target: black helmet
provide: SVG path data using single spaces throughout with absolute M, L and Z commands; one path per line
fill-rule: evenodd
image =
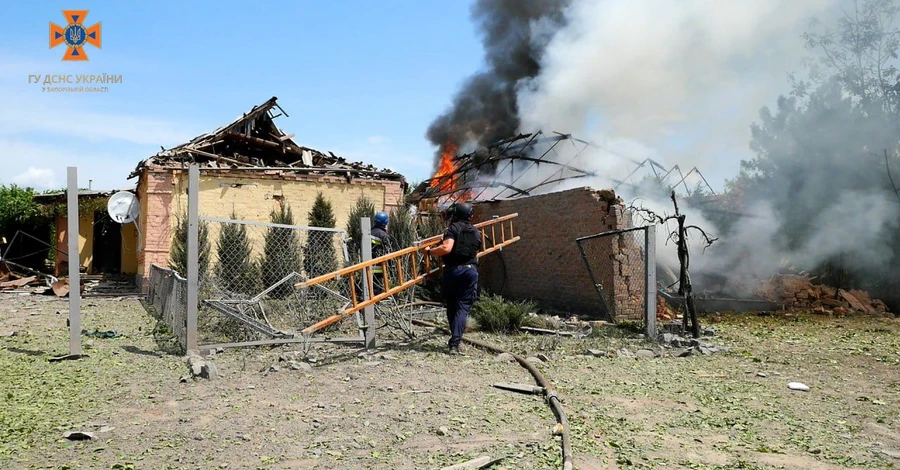
M 451 213 L 456 220 L 470 220 L 473 213 L 473 206 L 468 203 L 463 202 L 454 204 Z

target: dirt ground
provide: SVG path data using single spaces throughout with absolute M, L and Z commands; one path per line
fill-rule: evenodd
M 559 469 L 559 440 L 550 434 L 555 418 L 540 398 L 491 388 L 494 382 L 533 383 L 526 371 L 515 363 L 498 362 L 494 355 L 468 348 L 465 358 L 443 355 L 444 336 L 423 329 L 414 341 L 388 343 L 371 355 L 360 355 L 359 349 L 330 345 L 312 351 L 311 371 L 290 366 L 296 347 L 230 350 L 215 357 L 219 378 L 179 380 L 189 373 L 184 358 L 164 353 L 154 334 L 155 321 L 136 299 L 83 298 L 83 328 L 89 332 L 115 330 L 117 338 L 85 338 L 87 359 L 49 363 L 48 357 L 67 353 L 67 302 L 54 297 L 1 293 L 0 304 L 0 469 L 255 469 L 344 468 L 435 469 L 484 454 L 505 458 L 495 469 Z M 522 354 L 550 356 L 539 368 L 557 387 L 570 420 L 577 467 L 583 470 L 626 468 L 769 469 L 896 468 L 900 463 L 900 323 L 891 317 L 764 316 L 745 314 L 713 317 L 716 335 L 707 339 L 729 352 L 686 357 L 602 358 L 585 355 L 586 349 L 662 349 L 613 327 L 583 339 L 556 339 L 547 337 L 474 335 Z M 72 442 L 62 437 L 69 430 L 93 432 L 93 440 Z M 811 387 L 807 393 L 787 389 L 787 382 L 800 381 Z

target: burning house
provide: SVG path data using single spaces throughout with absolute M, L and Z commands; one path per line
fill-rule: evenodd
M 139 282 L 148 275 L 152 263 L 165 267 L 168 263 L 173 230 L 177 219 L 185 212 L 188 165 L 196 162 L 200 167 L 200 212 L 203 216 L 227 219 L 232 218 L 268 222 L 270 212 L 286 202 L 297 214 L 305 214 L 320 191 L 333 204 L 337 226 L 344 226 L 351 207 L 360 196 L 365 196 L 373 202 L 378 210 L 389 210 L 402 204 L 407 184 L 405 178 L 399 173 L 358 162 L 350 162 L 330 152 L 326 153 L 297 144 L 293 139 L 294 134 L 286 134 L 273 122 L 278 116 L 287 115 L 273 97 L 222 127 L 197 137 L 186 143 L 163 151 L 139 163 L 128 179 L 137 177 L 136 194 L 140 204 L 136 269 Z
M 644 294 L 642 279 L 621 273 L 644 271 L 641 247 L 634 243 L 620 246 L 607 242 L 593 253 L 607 261 L 596 265 L 589 271 L 582 263 L 576 238 L 633 227 L 632 220 L 622 201 L 613 190 L 585 187 L 583 178 L 597 175 L 572 165 L 587 152 L 602 150 L 590 143 L 559 133 L 547 136 L 540 132 L 516 136 L 462 155 L 454 155 L 455 145 L 442 146 L 434 177 L 418 186 L 409 199 L 424 213 L 438 211 L 456 202 L 469 201 L 475 206 L 475 219 L 482 221 L 497 215 L 518 213 L 521 221 L 517 233 L 522 239 L 497 257 L 483 260 L 481 282 L 484 289 L 515 299 L 535 300 L 545 309 L 596 316 L 640 319 L 641 311 L 626 312 L 621 301 L 617 313 L 615 299 L 643 298 Z M 597 284 L 603 284 L 611 302 L 598 299 Z

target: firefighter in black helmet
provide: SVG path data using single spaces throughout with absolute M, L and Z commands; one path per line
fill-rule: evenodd
M 473 211 L 472 205 L 467 203 L 459 203 L 450 208 L 449 213 L 451 222 L 443 237 L 442 244 L 427 248 L 430 254 L 442 257 L 444 266 L 442 288 L 443 294 L 447 308 L 447 314 L 451 335 L 448 343 L 450 355 L 460 355 L 459 346 L 464 332 L 469 312 L 476 299 L 478 281 L 477 254 L 482 249 L 482 238 L 480 233 L 470 222 Z

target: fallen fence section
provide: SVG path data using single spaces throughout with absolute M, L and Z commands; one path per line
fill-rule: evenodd
M 345 338 L 313 338 L 297 331 L 304 325 L 343 309 L 350 303 L 350 285 L 344 280 L 318 284 L 313 289 L 297 289 L 295 285 L 350 264 L 347 233 L 343 229 L 217 218 L 199 216 L 199 229 L 205 232 L 210 247 L 205 259 L 200 262 L 199 276 L 198 349 L 204 350 L 220 347 L 237 347 L 270 344 L 328 342 L 363 342 L 362 334 Z
M 442 237 L 437 236 L 424 240 L 417 245 L 366 261 L 298 283 L 295 286 L 302 291 L 321 284 L 337 282 L 345 278 L 349 281 L 343 284 L 349 287 L 349 303 L 336 313 L 302 330 L 303 334 L 309 334 L 336 323 L 347 317 L 420 283 L 441 271 L 442 267 L 440 261 L 433 256 L 425 253 L 425 248 L 439 244 Z M 486 244 L 478 254 L 479 258 L 499 250 L 519 240 L 514 231 L 513 219 L 519 215 L 515 213 L 475 224 Z M 373 281 L 365 283 L 368 296 L 361 293 L 363 279 Z M 375 285 L 379 287 L 380 293 L 375 294 Z M 375 273 L 375 267 L 381 268 L 379 273 Z
M 187 280 L 179 275 L 176 271 L 151 264 L 148 284 L 149 288 L 146 300 L 153 308 L 153 314 L 164 324 L 169 328 L 170 332 L 182 349 L 182 352 L 186 352 L 187 342 Z

